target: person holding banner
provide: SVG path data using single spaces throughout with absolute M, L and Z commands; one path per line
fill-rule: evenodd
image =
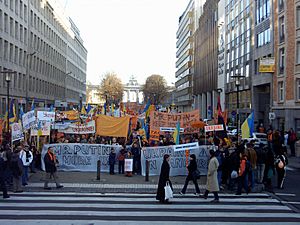
M 188 173 L 188 174 L 186 178 L 184 186 L 180 192 L 179 193 L 180 195 L 184 195 L 186 191 L 188 185 L 190 180 L 192 180 L 195 186 L 196 193 L 194 194 L 197 196 L 201 195 L 200 194 L 200 190 L 197 181 L 197 177 L 195 175 L 196 170 L 197 172 L 197 167 L 196 156 L 195 154 L 191 154 L 190 157 L 190 162 L 188 166 L 187 165 Z
M 159 200 L 160 203 L 169 204 L 171 203 L 167 200 L 165 200 L 165 187 L 168 181 L 173 191 L 172 184 L 169 177 L 170 169 L 169 161 L 170 159 L 170 155 L 166 154 L 165 153 L 163 160 L 162 166 L 161 167 L 161 171 L 160 175 L 159 180 L 157 191 L 156 199 Z
M 59 183 L 57 173 L 56 175 L 58 161 L 56 158 L 56 156 L 53 151 L 52 147 L 49 147 L 47 152 L 44 157 L 44 161 L 45 165 L 46 174 L 44 186 L 44 189 L 49 190 L 51 190 L 51 187 L 48 187 L 48 185 L 49 181 L 53 178 L 56 184 L 57 189 L 58 188 L 62 188 L 64 186 Z

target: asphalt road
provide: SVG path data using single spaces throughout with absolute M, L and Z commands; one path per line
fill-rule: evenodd
M 294 208 L 299 214 L 300 212 L 300 169 L 298 168 L 292 168 L 287 170 L 287 172 L 285 181 L 284 185 L 284 189 L 277 189 L 276 186 L 277 184 L 276 175 L 274 180 L 273 181 L 275 195 L 280 198 L 283 202 L 284 204 L 288 204 Z

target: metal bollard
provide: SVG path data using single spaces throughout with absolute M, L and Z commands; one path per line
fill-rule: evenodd
M 97 178 L 95 179 L 100 180 L 101 164 L 101 162 L 99 159 L 97 162 Z
M 145 164 L 146 162 L 146 170 L 145 177 L 145 181 L 149 181 L 149 170 L 150 164 L 149 160 L 146 160 Z

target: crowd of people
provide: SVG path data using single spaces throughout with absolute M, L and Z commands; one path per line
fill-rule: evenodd
M 219 202 L 218 191 L 224 189 L 235 191 L 239 196 L 243 191 L 247 193 L 263 189 L 273 192 L 272 178 L 277 174 L 277 188 L 284 189 L 284 183 L 288 161 L 287 152 L 287 145 L 291 152 L 291 156 L 295 156 L 295 143 L 297 139 L 295 132 L 292 129 L 286 133 L 269 129 L 266 133 L 268 137 L 268 144 L 264 146 L 261 142 L 258 146 L 253 140 L 249 142 L 242 140 L 238 145 L 229 138 L 220 138 L 212 132 L 206 139 L 198 134 L 180 136 L 180 144 L 186 143 L 197 142 L 201 145 L 206 144 L 215 146 L 214 151 L 210 151 L 210 159 L 208 164 L 207 191 L 201 196 L 206 198 L 209 192 L 213 192 L 215 196 L 215 202 Z M 46 156 L 42 159 L 40 149 L 37 148 L 34 142 L 28 143 L 23 141 L 12 147 L 5 142 L 0 148 L 0 183 L 4 198 L 8 198 L 7 190 L 7 186 L 11 187 L 13 192 L 22 192 L 24 186 L 28 185 L 28 173 L 41 168 L 41 161 L 44 160 L 46 171 L 45 183 L 44 188 L 49 190 L 48 183 L 50 179 L 54 179 L 57 188 L 61 188 L 56 172 L 56 166 L 58 162 L 52 149 L 48 149 Z M 119 174 L 124 174 L 129 177 L 135 174 L 141 175 L 141 148 L 151 146 L 162 146 L 175 145 L 173 137 L 171 133 L 159 136 L 159 140 L 148 142 L 146 138 L 141 138 L 133 132 L 128 139 L 122 138 L 117 138 L 103 137 L 91 135 L 66 135 L 58 137 L 53 134 L 50 139 L 50 143 L 81 143 L 118 145 L 122 146 L 118 154 L 112 150 L 109 156 L 108 163 L 110 167 L 109 171 L 111 175 L 115 175 L 115 166 L 118 164 L 117 170 Z M 200 196 L 200 190 L 197 181 L 193 174 L 197 170 L 196 157 L 193 153 L 190 157 L 190 162 L 187 167 L 189 172 L 180 194 L 185 194 L 189 182 L 192 181 L 195 186 L 195 194 Z M 168 173 L 170 169 L 167 164 L 170 157 L 165 156 L 161 176 L 159 183 L 159 189 L 165 185 L 166 181 L 170 181 Z M 128 172 L 124 170 L 124 163 L 125 159 L 133 159 L 133 170 Z M 159 190 L 157 200 L 162 200 L 163 196 L 162 197 Z

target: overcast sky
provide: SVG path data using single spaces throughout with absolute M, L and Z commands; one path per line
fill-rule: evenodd
M 100 83 L 100 77 L 107 72 L 116 72 L 123 82 L 127 82 L 129 77 L 133 75 L 137 78 L 140 83 L 144 83 L 147 76 L 154 74 L 160 74 L 164 76 L 169 84 L 175 81 L 176 43 L 176 34 L 179 16 L 184 12 L 189 0 L 60 0 L 67 13 L 77 25 L 80 30 L 85 45 L 88 51 L 87 67 L 87 80 L 95 84 Z

